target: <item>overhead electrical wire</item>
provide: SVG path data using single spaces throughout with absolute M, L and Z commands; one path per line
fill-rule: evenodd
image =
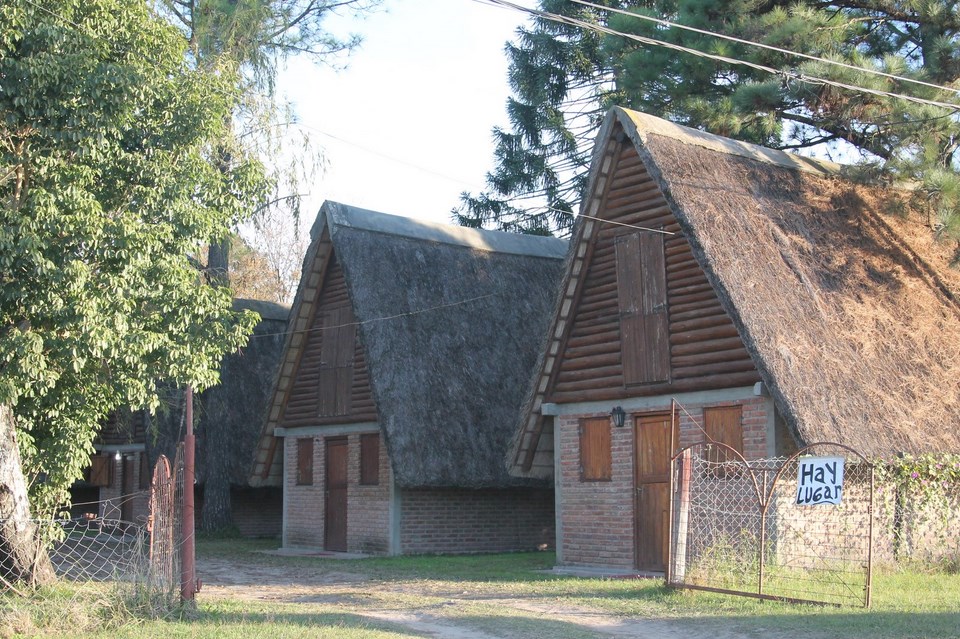
M 903 100 L 922 105 L 948 109 L 954 112 L 960 111 L 960 104 L 929 100 L 908 95 L 869 88 L 787 70 L 779 69 L 756 63 L 711 53 L 649 37 L 626 33 L 579 19 L 523 6 L 507 0 L 472 0 L 476 2 L 520 12 L 547 20 L 635 41 L 647 45 L 660 47 L 732 65 L 743 66 L 791 80 L 807 84 L 831 86 L 857 92 Z M 859 70 L 864 70 L 859 67 L 853 67 Z
M 654 23 L 664 26 L 688 31 L 746 45 L 764 49 L 829 65 L 905 82 L 949 92 L 957 93 L 958 89 L 919 80 L 864 67 L 786 49 L 721 33 L 698 28 L 622 9 L 600 5 L 584 0 L 568 0 L 573 3 Z

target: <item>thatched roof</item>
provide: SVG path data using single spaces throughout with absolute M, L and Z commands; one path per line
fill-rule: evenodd
M 960 450 L 960 273 L 951 265 L 958 243 L 938 243 L 910 191 L 861 185 L 847 178 L 841 167 L 710 135 L 632 111 L 613 109 L 598 136 L 597 149 L 603 149 L 612 137 L 626 133 L 662 191 L 708 278 L 732 318 L 778 408 L 800 442 L 838 441 L 873 456 Z M 593 184 L 603 167 L 595 154 Z M 583 225 L 574 231 L 574 245 Z
M 518 235 L 424 222 L 327 202 L 319 213 L 308 258 L 324 253 L 315 246 L 326 238 L 343 269 L 362 344 L 377 412 L 397 485 L 405 487 L 492 487 L 518 484 L 518 480 L 509 476 L 502 461 L 547 324 L 567 242 L 553 238 Z M 316 298 L 300 290 L 291 317 L 296 317 L 305 297 Z M 273 437 L 269 422 L 263 437 Z M 304 273 L 312 272 L 306 263 Z
M 249 478 L 249 459 L 256 447 L 268 407 L 270 384 L 276 375 L 290 306 L 261 300 L 234 298 L 232 308 L 256 311 L 261 317 L 246 345 L 237 351 L 226 355 L 220 365 L 220 384 L 194 396 L 195 429 L 197 434 L 196 470 L 198 484 L 214 481 L 245 487 Z M 183 436 L 183 388 L 166 388 L 168 406 L 151 418 L 153 433 L 147 437 L 147 447 L 152 463 L 161 453 L 173 458 L 177 444 Z

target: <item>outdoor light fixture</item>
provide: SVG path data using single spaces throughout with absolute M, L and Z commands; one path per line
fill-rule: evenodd
M 614 426 L 618 428 L 622 428 L 625 424 L 625 419 L 626 415 L 624 411 L 621 406 L 615 406 L 610 413 Z
M 121 461 L 122 457 L 120 450 L 116 451 L 114 458 L 117 461 Z

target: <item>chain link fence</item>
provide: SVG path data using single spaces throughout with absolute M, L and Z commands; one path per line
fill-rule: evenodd
M 734 449 L 719 443 L 700 443 L 681 450 L 672 460 L 671 475 L 669 585 L 771 599 L 869 607 L 871 591 L 874 487 L 873 468 L 861 455 L 839 444 L 817 443 L 786 459 L 746 460 Z
M 32 529 L 42 551 L 34 554 L 36 562 L 52 569 L 55 577 L 38 584 L 6 583 L 0 598 L 0 636 L 39 633 L 47 623 L 52 627 L 72 626 L 81 631 L 86 623 L 99 628 L 104 621 L 96 614 L 110 616 L 109 611 L 127 611 L 138 615 L 164 616 L 179 606 L 180 549 L 182 533 L 180 529 L 183 482 L 182 454 L 179 450 L 173 463 L 161 456 L 155 468 L 149 496 L 150 513 L 145 523 L 88 515 L 71 519 L 33 520 L 26 522 L 2 522 Z M 105 501 L 103 511 L 112 512 L 119 501 L 143 498 L 143 493 L 135 493 Z M 4 546 L 0 546 L 0 567 L 13 560 Z

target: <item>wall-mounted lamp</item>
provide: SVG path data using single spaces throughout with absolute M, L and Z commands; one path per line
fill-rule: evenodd
M 120 450 L 116 451 L 114 458 L 116 461 L 120 461 L 122 460 L 122 456 Z
M 621 406 L 615 406 L 611 411 L 610 415 L 612 419 L 613 425 L 617 428 L 622 428 L 625 424 L 625 419 L 626 415 L 624 411 Z

